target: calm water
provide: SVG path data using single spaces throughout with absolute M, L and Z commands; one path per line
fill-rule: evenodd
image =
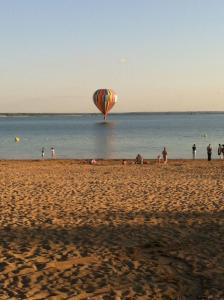
M 81 115 L 22 116 L 0 117 L 0 159 L 36 159 L 41 157 L 41 148 L 45 146 L 46 152 L 46 157 L 50 157 L 50 147 L 55 146 L 57 158 L 134 158 L 138 152 L 148 158 L 155 158 L 162 150 L 163 146 L 168 147 L 168 153 L 170 158 L 191 158 L 191 147 L 194 142 L 197 146 L 197 158 L 206 158 L 206 148 L 209 142 L 213 147 L 213 157 L 217 157 L 217 146 L 219 143 L 224 144 L 224 114 L 211 113 L 197 114 L 169 113 L 171 114 L 111 114 L 107 123 L 103 123 L 101 115 L 91 115 L 87 114 Z M 20 143 L 15 143 L 15 136 L 20 137 Z

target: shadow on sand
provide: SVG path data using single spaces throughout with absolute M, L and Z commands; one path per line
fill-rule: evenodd
M 96 226 L 58 227 L 49 219 L 44 221 L 42 225 L 31 228 L 1 228 L 0 233 L 1 246 L 0 259 L 0 298 L 6 297 L 16 299 L 43 299 L 87 299 L 223 299 L 224 295 L 224 212 L 214 213 L 154 213 L 150 214 L 144 211 L 129 214 L 121 211 L 103 215 L 94 215 L 93 218 L 102 220 L 102 225 Z M 39 297 L 41 292 L 44 298 Z

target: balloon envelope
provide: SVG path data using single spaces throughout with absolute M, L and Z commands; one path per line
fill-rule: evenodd
M 109 89 L 98 89 L 93 95 L 93 99 L 94 103 L 101 112 L 103 113 L 104 117 L 105 119 L 107 115 L 117 101 L 117 95 L 113 90 Z

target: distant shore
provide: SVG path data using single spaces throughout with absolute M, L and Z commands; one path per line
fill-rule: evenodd
M 161 115 L 166 114 L 164 115 L 175 114 L 185 115 L 192 114 L 224 114 L 224 111 L 156 111 L 154 112 L 112 112 L 111 111 L 110 116 L 117 115 Z M 29 112 L 25 113 L 7 113 L 9 112 L 3 113 L 4 112 L 0 113 L 0 117 L 26 116 L 84 116 L 82 115 L 102 116 L 102 114 L 97 112 L 96 113 L 92 112 L 85 112 L 59 113 L 48 113 L 44 112 L 30 113 Z

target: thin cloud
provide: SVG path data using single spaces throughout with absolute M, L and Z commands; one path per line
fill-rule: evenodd
M 119 59 L 120 64 L 125 64 L 129 61 L 124 57 L 123 57 Z

